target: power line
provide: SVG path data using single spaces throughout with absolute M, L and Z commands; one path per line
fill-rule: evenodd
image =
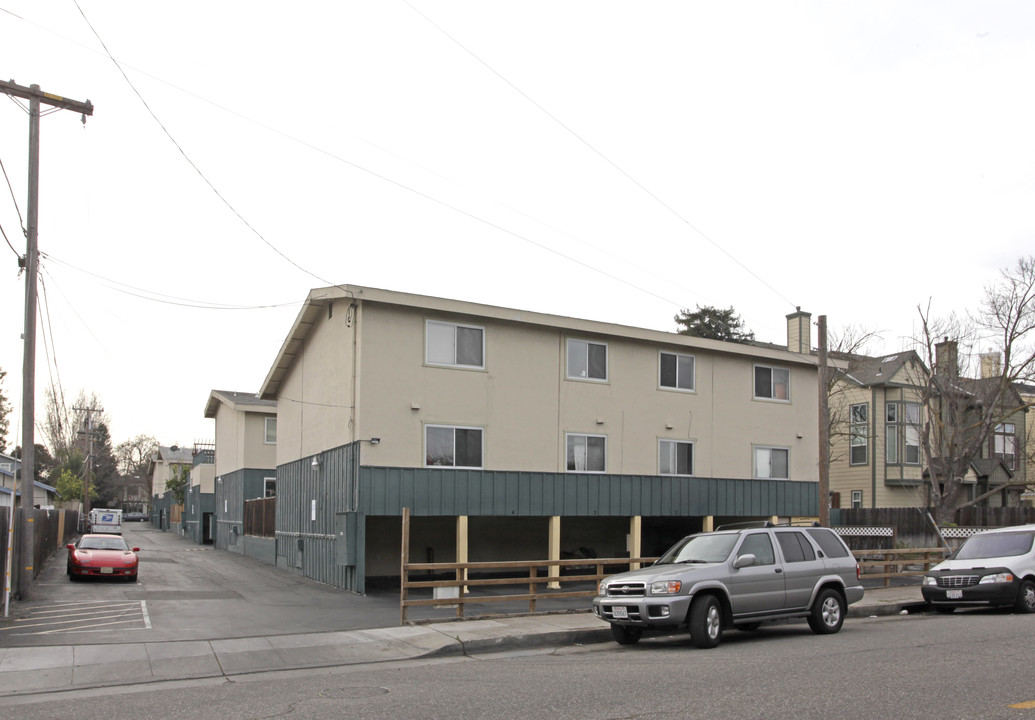
M 595 154 L 607 163 L 641 190 L 692 230 L 709 242 L 771 291 L 790 305 L 796 305 L 792 302 L 713 239 L 696 226 L 615 162 L 508 79 L 423 13 L 416 8 L 407 0 L 402 0 L 405 4 L 479 63 Z

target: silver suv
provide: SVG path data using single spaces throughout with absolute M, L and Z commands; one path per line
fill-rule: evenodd
M 720 643 L 723 631 L 730 626 L 744 630 L 756 630 L 763 621 L 806 617 L 812 630 L 821 635 L 840 631 L 848 605 L 863 598 L 858 564 L 841 538 L 828 528 L 780 526 L 767 522 L 720 527 L 717 531 L 692 535 L 680 541 L 650 566 L 604 578 L 593 601 L 593 613 L 610 623 L 614 639 L 621 644 L 635 644 L 646 630 L 668 631 L 687 626 L 694 646 L 711 649 Z
M 952 613 L 957 607 L 1012 606 L 1019 612 L 1035 613 L 1035 525 L 1028 524 L 985 531 L 971 536 L 946 560 L 930 569 L 924 578 L 921 591 L 924 598 L 937 612 Z

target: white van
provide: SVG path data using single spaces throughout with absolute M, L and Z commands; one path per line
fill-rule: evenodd
M 122 535 L 122 509 L 92 509 L 89 514 L 87 532 L 92 533 L 115 534 Z

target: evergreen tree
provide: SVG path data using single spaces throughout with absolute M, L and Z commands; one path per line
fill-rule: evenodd
M 688 309 L 683 309 L 673 318 L 679 327 L 677 333 L 684 335 L 740 343 L 749 343 L 754 341 L 754 333 L 745 329 L 743 321 L 732 307 L 725 309 L 696 305 L 697 310 L 692 312 Z

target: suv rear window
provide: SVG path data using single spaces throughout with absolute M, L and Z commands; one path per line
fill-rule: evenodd
M 827 557 L 846 557 L 850 556 L 850 552 L 841 539 L 832 531 L 826 528 L 809 528 L 805 530 L 816 542 Z
M 1026 532 L 1018 533 L 997 533 L 985 535 L 977 535 L 970 538 L 962 545 L 955 555 L 954 559 L 979 559 L 999 557 L 1023 555 L 1031 550 L 1035 533 Z

